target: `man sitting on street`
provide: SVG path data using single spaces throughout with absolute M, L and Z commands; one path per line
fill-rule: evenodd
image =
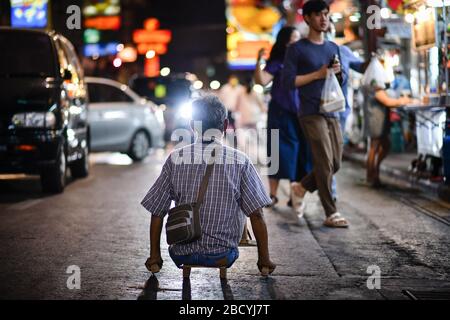
M 156 263 L 161 269 L 163 262 L 160 249 L 160 240 L 164 216 L 168 213 L 172 200 L 177 205 L 195 202 L 200 185 L 213 149 L 215 150 L 213 169 L 204 199 L 200 208 L 201 239 L 185 244 L 176 244 L 169 246 L 169 254 L 179 269 L 184 265 L 197 265 L 209 267 L 223 266 L 230 267 L 239 256 L 238 245 L 243 233 L 246 216 L 250 217 L 258 248 L 258 260 L 257 265 L 260 271 L 264 268 L 268 268 L 270 274 L 276 268 L 269 258 L 267 229 L 263 216 L 263 208 L 271 203 L 260 177 L 252 163 L 244 153 L 222 144 L 220 140 L 228 125 L 227 110 L 217 97 L 205 96 L 194 101 L 191 126 L 199 138 L 195 143 L 173 151 L 164 164 L 160 175 L 141 203 L 151 214 L 150 235 L 150 256 L 146 263 L 147 269 Z

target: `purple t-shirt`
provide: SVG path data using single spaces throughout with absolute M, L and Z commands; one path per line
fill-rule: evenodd
M 264 70 L 273 76 L 273 81 L 271 91 L 271 98 L 274 103 L 278 106 L 282 108 L 286 111 L 297 114 L 299 111 L 299 101 L 298 94 L 296 89 L 289 89 L 283 86 L 281 76 L 281 72 L 283 68 L 283 62 L 274 60 L 268 62 Z

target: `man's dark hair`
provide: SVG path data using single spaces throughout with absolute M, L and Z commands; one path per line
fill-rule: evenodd
M 217 129 L 223 132 L 224 130 L 224 122 L 227 117 L 227 109 L 219 99 L 219 98 L 213 95 L 206 95 L 193 101 L 192 106 L 192 121 L 200 121 L 202 124 L 202 133 L 203 133 L 210 129 Z
M 302 10 L 302 15 L 305 16 L 309 16 L 313 13 L 319 13 L 326 8 L 329 12 L 329 6 L 326 1 L 320 0 L 310 0 L 304 4 Z

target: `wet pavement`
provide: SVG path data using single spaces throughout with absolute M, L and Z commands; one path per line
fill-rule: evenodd
M 256 267 L 256 247 L 240 247 L 240 258 L 228 272 L 228 281 L 220 281 L 218 269 L 192 269 L 190 282 L 183 283 L 181 270 L 177 269 L 168 256 L 166 242 L 162 240 L 164 265 L 161 272 L 152 279 L 144 264 L 149 252 L 149 216 L 139 203 L 160 171 L 165 155 L 164 151 L 156 151 L 142 164 L 134 164 L 125 156 L 114 154 L 99 154 L 91 156 L 92 172 L 88 179 L 72 181 L 62 195 L 42 196 L 38 178 L 0 179 L 0 299 L 195 299 L 232 300 L 251 299 L 409 299 L 403 290 L 450 293 L 450 227 L 447 221 L 450 215 L 450 205 L 384 177 L 384 181 L 392 183 L 384 189 L 374 190 L 362 184 L 363 168 L 347 161 L 338 175 L 339 209 L 348 219 L 351 225 L 349 229 L 330 229 L 322 226 L 324 216 L 316 194 L 308 195 L 305 219 L 299 221 L 286 205 L 289 185 L 282 184 L 280 190 L 280 204 L 273 210 L 264 210 L 269 232 L 269 243 L 272 259 L 278 266 L 273 275 L 266 279 L 260 276 Z M 67 289 L 67 267 L 77 265 L 81 273 L 81 289 Z M 379 290 L 367 288 L 368 266 L 377 266 L 381 273 Z

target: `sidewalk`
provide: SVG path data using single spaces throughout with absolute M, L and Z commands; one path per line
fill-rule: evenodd
M 388 176 L 402 181 L 408 183 L 411 187 L 419 189 L 424 192 L 440 198 L 445 201 L 450 202 L 450 187 L 441 182 L 433 182 L 428 179 L 415 177 L 409 172 L 409 168 L 413 159 L 417 158 L 417 153 L 390 153 L 380 166 L 381 173 Z M 366 153 L 355 149 L 344 149 L 344 159 L 358 163 L 365 168 L 366 158 Z

